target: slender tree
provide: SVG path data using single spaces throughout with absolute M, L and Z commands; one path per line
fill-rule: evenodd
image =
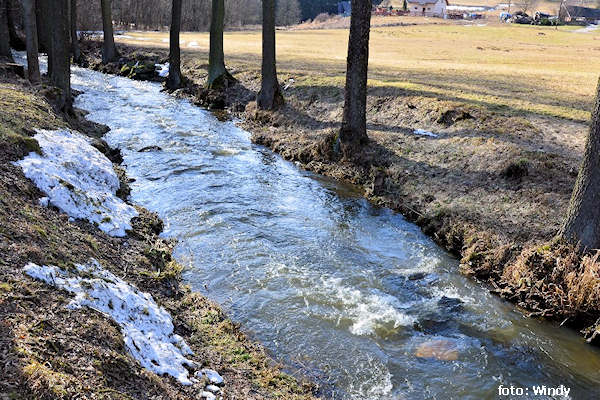
M 26 39 L 28 70 L 28 78 L 31 83 L 40 83 L 40 75 L 38 55 L 38 44 L 36 20 L 36 14 L 35 10 L 36 6 L 36 0 L 22 0 L 23 5 L 24 19 L 24 26 L 26 34 Z
M 257 97 L 257 104 L 260 109 L 274 109 L 283 104 L 283 98 L 277 76 L 276 68 L 275 23 L 275 0 L 263 0 L 262 47 L 262 76 L 261 89 Z
M 80 48 L 78 35 L 77 32 L 77 0 L 70 0 L 70 29 L 71 49 L 71 53 L 74 62 L 78 64 L 82 64 L 83 60 L 82 55 Z
M 17 0 L 7 0 L 7 13 L 9 33 L 11 47 L 16 50 L 21 51 L 26 50 L 26 44 L 23 38 L 19 33 L 17 29 L 17 24 L 19 20 L 18 12 L 19 6 Z
M 172 15 L 170 31 L 170 41 L 169 64 L 169 74 L 166 85 L 168 89 L 173 90 L 179 88 L 182 82 L 180 63 L 180 38 L 182 1 L 183 0 L 172 0 Z
M 600 249 L 600 82 L 599 80 L 592 116 L 591 124 L 588 135 L 582 162 L 572 195 L 566 219 L 559 233 L 559 237 L 575 245 L 581 245 L 582 250 Z
M 0 0 L 0 61 L 3 59 L 7 60 L 11 62 L 13 61 L 10 44 L 9 37 L 8 19 L 8 15 L 7 0 Z
M 111 0 L 101 0 L 101 6 L 103 30 L 102 64 L 105 64 L 119 60 L 119 54 L 115 46 L 112 19 Z
M 208 88 L 216 89 L 228 86 L 234 79 L 226 69 L 224 61 L 223 36 L 225 7 L 224 0 L 212 0 L 212 5 L 210 31 L 209 69 L 209 73 L 207 83 Z
M 345 98 L 342 125 L 339 135 L 339 144 L 344 156 L 350 156 L 359 145 L 367 143 L 368 139 L 366 127 L 366 109 L 369 45 L 370 25 L 372 0 L 351 0 L 351 18 L 347 62 L 347 68 L 345 90 Z
M 50 17 L 50 1 L 36 1 L 36 21 L 37 31 L 39 50 L 40 53 L 50 53 L 50 28 L 51 24 Z M 50 70 L 50 64 L 49 67 Z
M 50 75 L 51 83 L 60 90 L 57 99 L 57 107 L 63 111 L 68 112 L 72 112 L 72 100 L 70 78 L 70 45 L 69 0 L 55 0 L 53 5 L 50 9 L 53 23 L 51 27 L 51 51 L 48 58 L 52 60 L 53 70 Z

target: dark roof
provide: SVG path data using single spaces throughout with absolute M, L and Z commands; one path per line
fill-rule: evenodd
M 596 9 L 577 6 L 572 6 L 568 5 L 566 8 L 571 18 L 585 18 L 589 19 L 600 20 L 600 9 Z

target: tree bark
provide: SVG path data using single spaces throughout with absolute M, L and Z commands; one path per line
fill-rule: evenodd
M 35 84 L 40 82 L 40 75 L 38 53 L 38 44 L 36 20 L 36 0 L 22 0 L 24 15 L 24 24 L 26 35 L 27 58 L 28 66 L 28 78 L 30 82 Z
M 56 0 L 51 8 L 51 15 L 53 23 L 51 30 L 51 52 L 49 56 L 52 60 L 53 70 L 50 76 L 52 84 L 58 88 L 59 92 L 57 98 L 57 107 L 63 111 L 68 112 L 72 112 L 72 100 L 70 78 L 70 35 L 69 12 L 69 0 Z
M 101 0 L 101 6 L 103 30 L 102 64 L 106 64 L 112 62 L 117 61 L 119 57 L 119 54 L 116 48 L 114 40 L 114 35 L 112 21 L 111 0 Z
M 182 81 L 180 63 L 180 38 L 181 20 L 182 0 L 172 0 L 172 17 L 170 31 L 170 41 L 169 64 L 169 73 L 166 85 L 169 90 L 174 90 L 180 87 Z
M 8 19 L 8 15 L 7 0 L 0 0 L 0 61 L 3 59 L 12 62 L 14 61 L 12 55 L 10 44 L 9 36 Z
M 81 65 L 83 61 L 81 52 L 79 44 L 79 40 L 77 32 L 77 0 L 70 0 L 70 30 L 71 50 L 71 54 L 75 63 Z
M 209 74 L 207 82 L 207 87 L 211 89 L 217 89 L 227 87 L 234 79 L 226 69 L 224 61 L 223 36 L 224 24 L 224 15 L 225 9 L 224 0 L 212 0 L 212 5 L 210 31 L 209 69 Z
M 263 0 L 262 45 L 262 76 L 261 89 L 257 97 L 257 108 L 273 110 L 283 104 L 283 98 L 277 76 L 276 67 L 276 48 L 275 25 L 275 0 Z
M 50 53 L 50 25 L 49 16 L 50 10 L 48 1 L 36 1 L 36 21 L 38 40 L 39 49 L 37 50 L 41 53 Z
M 572 195 L 566 219 L 559 233 L 559 237 L 575 245 L 580 245 L 583 251 L 595 249 L 600 249 L 600 80 L 599 82 L 593 110 L 591 123 L 585 148 L 584 156 Z
M 372 0 L 351 0 L 351 20 L 348 49 L 346 82 L 345 87 L 345 98 L 342 125 L 339 135 L 339 144 L 344 156 L 348 157 L 357 150 L 359 146 L 368 142 L 366 126 L 366 104 L 370 25 Z
M 26 50 L 26 43 L 22 35 L 18 31 L 17 29 L 18 17 L 19 16 L 17 12 L 19 5 L 16 0 L 7 0 L 7 4 L 8 10 L 7 14 L 10 39 L 10 43 L 12 48 L 18 51 L 22 51 Z

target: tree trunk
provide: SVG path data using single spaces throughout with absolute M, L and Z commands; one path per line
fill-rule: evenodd
M 9 38 L 8 15 L 7 0 L 0 0 L 0 62 L 3 59 L 12 62 L 14 61 L 12 55 Z
M 224 15 L 225 9 L 224 0 L 212 0 L 212 5 L 210 31 L 209 69 L 209 74 L 207 82 L 207 88 L 216 89 L 227 87 L 229 83 L 235 81 L 226 69 L 224 61 L 223 39 L 224 21 Z
M 110 0 L 101 0 L 102 21 L 103 27 L 103 33 L 102 62 L 104 64 L 117 61 L 119 57 L 119 54 L 115 46 L 112 19 L 111 5 L 112 1 Z
M 51 30 L 51 52 L 49 58 L 52 58 L 53 71 L 50 77 L 52 84 L 60 90 L 57 97 L 57 107 L 63 111 L 68 112 L 72 112 L 72 101 L 70 79 L 70 35 L 69 12 L 69 0 L 56 0 L 51 8 L 51 14 L 53 23 Z
M 169 65 L 169 73 L 166 85 L 169 90 L 174 90 L 180 87 L 182 79 L 181 77 L 180 60 L 180 38 L 181 20 L 182 0 L 172 0 L 172 17 L 170 31 L 170 42 Z
M 73 60 L 76 64 L 81 65 L 83 60 L 79 44 L 79 40 L 77 32 L 77 0 L 70 0 L 70 29 L 71 49 L 71 53 Z
M 40 75 L 38 55 L 38 44 L 36 20 L 36 0 L 23 0 L 24 24 L 26 35 L 27 56 L 28 68 L 28 78 L 31 83 L 40 83 Z
M 559 237 L 575 245 L 580 245 L 583 251 L 600 248 L 600 82 L 599 80 L 592 117 L 583 159 L 575 185 L 564 225 L 559 233 Z
M 257 106 L 261 109 L 274 109 L 283 104 L 283 98 L 277 77 L 276 66 L 276 50 L 275 27 L 275 0 L 263 0 L 262 45 L 262 76 L 261 89 L 257 97 Z
M 36 24 L 38 32 L 38 53 L 50 53 L 50 24 L 48 20 L 49 18 L 49 1 L 36 1 L 35 11 L 36 15 Z
M 366 104 L 370 25 L 372 0 L 352 0 L 351 7 L 351 20 L 348 49 L 346 82 L 345 87 L 345 98 L 342 125 L 339 136 L 339 144 L 344 156 L 347 157 L 357 150 L 358 146 L 368 142 L 366 127 Z
M 26 44 L 24 39 L 17 30 L 18 15 L 17 12 L 19 5 L 16 0 L 7 0 L 7 6 L 8 10 L 7 14 L 10 42 L 12 48 L 18 51 L 22 51 L 26 50 Z

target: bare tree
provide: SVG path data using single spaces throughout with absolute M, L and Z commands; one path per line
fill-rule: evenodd
M 182 0 L 173 0 L 172 5 L 172 17 L 170 31 L 170 42 L 169 65 L 169 74 L 166 85 L 169 89 L 173 90 L 179 88 L 182 82 L 180 63 L 180 42 L 179 38 L 180 34 L 181 24 Z
M 103 30 L 102 64 L 105 64 L 119 60 L 119 54 L 115 46 L 113 28 L 111 5 L 112 1 L 110 0 L 101 0 L 101 6 Z
M 30 82 L 35 84 L 40 82 L 40 75 L 38 55 L 38 44 L 36 20 L 36 15 L 35 11 L 36 7 L 36 0 L 22 0 L 24 16 L 24 26 L 26 34 L 27 59 L 28 65 L 27 72 L 28 70 L 28 78 Z
M 224 21 L 224 0 L 212 0 L 212 9 L 210 29 L 209 69 L 209 73 L 207 83 L 207 88 L 216 89 L 226 87 L 235 80 L 226 69 L 224 61 L 223 39 Z
M 5 59 L 12 62 L 13 60 L 11 50 L 9 37 L 7 0 L 0 0 L 0 60 Z
M 540 0 L 519 0 L 518 2 L 514 3 L 521 11 L 525 13 L 532 12 L 537 8 L 539 1 Z
M 276 70 L 275 21 L 275 0 L 263 0 L 262 47 L 262 62 L 261 89 L 257 97 L 257 106 L 262 109 L 274 109 L 280 106 L 284 101 L 281 92 Z
M 600 209 L 599 205 L 600 193 L 600 82 L 599 80 L 592 116 L 591 124 L 588 135 L 583 159 L 575 185 L 567 214 L 566 220 L 559 233 L 559 237 L 575 245 L 581 245 L 584 250 L 600 249 Z
M 69 0 L 56 0 L 50 9 L 50 15 L 53 21 L 51 29 L 51 51 L 48 57 L 52 59 L 53 70 L 50 76 L 52 84 L 59 89 L 59 93 L 57 97 L 57 107 L 63 111 L 68 112 L 72 112 L 72 100 L 70 78 L 70 35 L 69 12 Z
M 372 0 L 352 0 L 351 7 L 351 17 L 348 49 L 344 107 L 342 125 L 339 135 L 340 148 L 344 156 L 350 156 L 359 146 L 368 142 L 366 126 L 366 105 L 370 26 Z
M 8 23 L 10 42 L 12 48 L 18 51 L 26 50 L 26 44 L 23 37 L 17 30 L 17 25 L 20 24 L 21 16 L 19 12 L 19 5 L 17 0 L 7 0 L 7 11 Z
M 300 6 L 298 0 L 276 0 L 276 24 L 280 26 L 288 26 L 296 24 L 300 21 L 300 14 L 301 16 Z
M 50 1 L 36 1 L 36 22 L 38 37 L 39 52 L 46 53 L 50 53 L 50 27 L 51 23 L 50 18 Z M 50 62 L 47 68 L 51 69 Z
M 70 0 L 70 28 L 71 50 L 71 54 L 75 63 L 79 64 L 83 64 L 83 59 L 79 44 L 79 39 L 77 31 L 77 0 Z

